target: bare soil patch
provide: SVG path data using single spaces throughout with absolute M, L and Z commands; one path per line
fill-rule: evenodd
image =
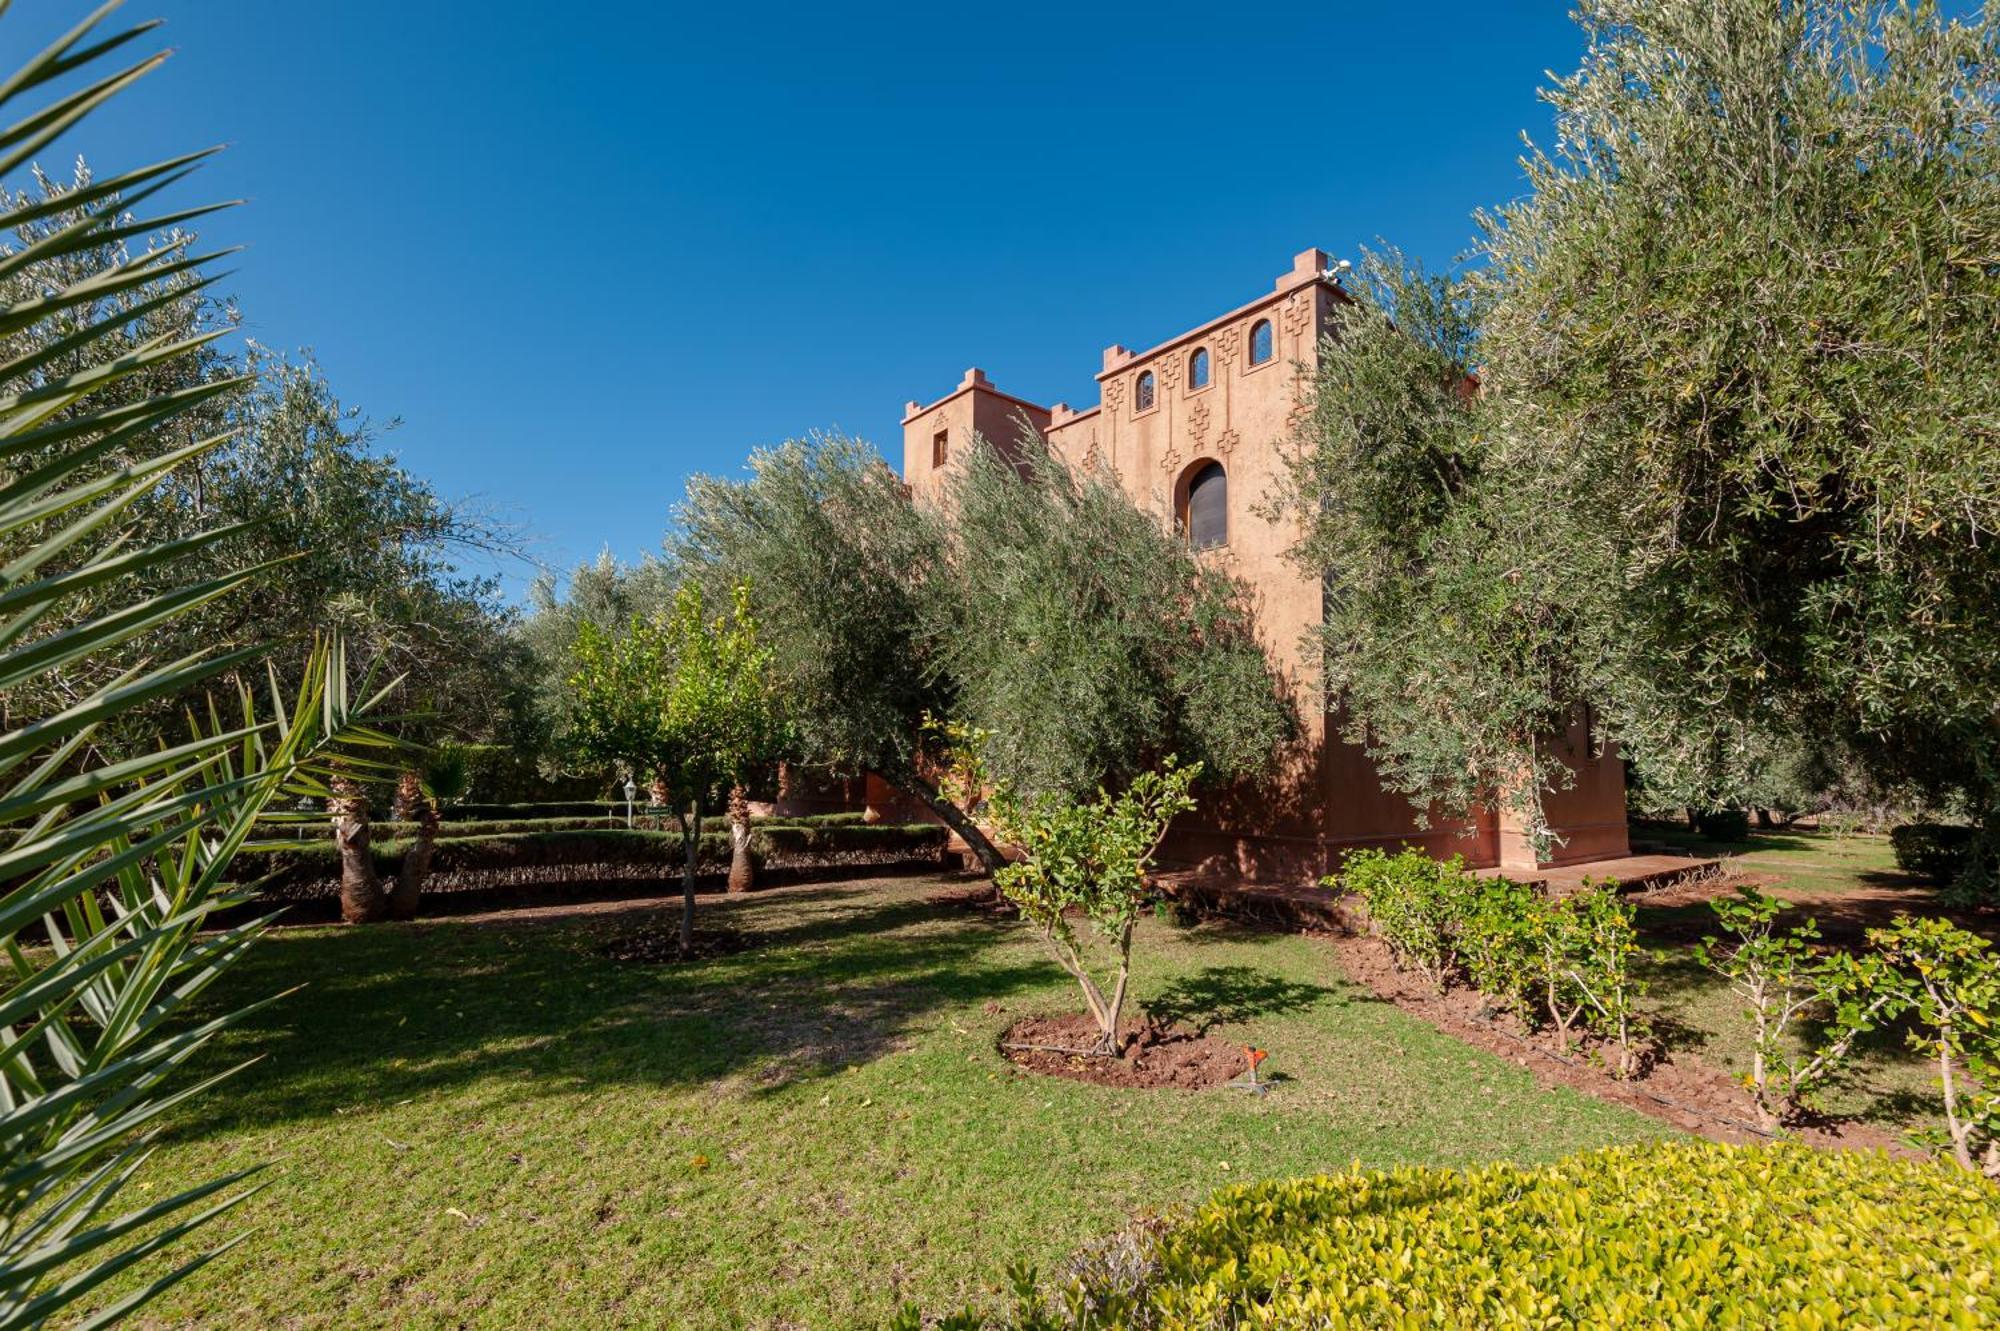
M 697 929 L 692 937 L 690 950 L 683 954 L 679 947 L 678 920 L 669 923 L 664 920 L 656 924 L 613 934 L 597 948 L 597 954 L 618 962 L 650 965 L 707 960 L 739 954 L 757 946 L 762 940 L 757 934 L 714 926 Z
M 1613 1074 L 1616 1049 L 1586 1035 L 1563 1052 L 1553 1031 L 1531 1029 L 1515 1015 L 1495 1010 L 1486 995 L 1461 987 L 1437 995 L 1423 979 L 1396 969 L 1386 943 L 1371 937 L 1328 934 L 1324 939 L 1347 977 L 1459 1039 L 1525 1067 L 1545 1086 L 1563 1086 L 1628 1106 L 1710 1140 L 1740 1144 L 1771 1139 L 1757 1124 L 1751 1098 L 1732 1075 L 1686 1051 L 1673 1049 L 1672 1032 L 1644 1057 L 1637 1075 L 1621 1078 Z M 1915 1154 L 1893 1134 L 1876 1126 L 1851 1120 L 1828 1119 L 1786 1125 L 1790 1134 L 1812 1145 Z
M 1248 1065 L 1243 1048 L 1213 1036 L 1205 1036 L 1178 1024 L 1165 1024 L 1145 1019 L 1129 1019 L 1120 1025 L 1120 1050 L 1115 1058 L 1068 1052 L 1085 1049 L 1095 1042 L 1098 1032 L 1095 1021 L 1085 1013 L 1027 1016 L 1013 1025 L 1000 1037 L 999 1050 L 1006 1059 L 1027 1070 L 1094 1084 L 1125 1088 L 1199 1090 L 1221 1085 L 1246 1073 Z

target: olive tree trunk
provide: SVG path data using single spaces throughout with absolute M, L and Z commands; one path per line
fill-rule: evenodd
M 750 851 L 750 826 L 747 793 L 741 784 L 732 787 L 727 801 L 731 843 L 731 861 L 728 879 L 728 891 L 733 894 L 749 892 L 754 886 L 755 870 Z
M 1005 860 L 996 846 L 962 809 L 944 797 L 935 784 L 910 766 L 898 770 L 876 772 L 891 786 L 918 799 L 960 837 L 978 858 L 985 872 L 990 875 L 1004 867 Z

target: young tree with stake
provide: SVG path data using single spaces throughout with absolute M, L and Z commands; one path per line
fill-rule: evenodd
M 684 957 L 692 946 L 695 885 L 702 811 L 745 780 L 751 770 L 776 758 L 785 728 L 770 677 L 768 651 L 760 645 L 745 586 L 735 587 L 728 614 L 710 617 L 701 588 L 687 583 L 677 591 L 670 613 L 658 619 L 636 618 L 616 635 L 589 622 L 582 624 L 572 655 L 569 744 L 581 756 L 597 762 L 624 764 L 649 777 L 676 807 L 683 835 L 683 897 L 678 946 Z

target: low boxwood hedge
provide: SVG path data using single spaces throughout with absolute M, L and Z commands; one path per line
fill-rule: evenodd
M 658 866 L 663 877 L 671 876 L 681 863 L 682 841 L 679 831 L 594 827 L 480 835 L 458 835 L 458 825 L 447 825 L 439 835 L 430 871 L 435 876 L 539 867 L 626 865 Z M 942 852 L 948 833 L 942 826 L 930 824 L 873 824 L 805 825 L 771 822 L 754 825 L 749 850 L 758 863 L 807 857 L 930 855 Z M 339 872 L 338 854 L 329 837 L 298 845 L 266 844 L 239 852 L 232 865 L 232 876 L 243 883 L 257 882 L 272 895 L 299 895 L 298 888 L 332 884 Z M 380 870 L 391 873 L 410 843 L 407 838 L 383 835 L 383 829 L 402 825 L 377 825 L 370 851 Z M 701 833 L 697 858 L 705 867 L 727 862 L 732 850 L 726 825 Z
M 1890 834 L 1891 847 L 1898 867 L 1906 872 L 1934 882 L 1949 882 L 1956 876 L 1976 836 L 1976 829 L 1967 825 L 1915 823 L 1893 827 Z
M 1248 1184 L 1227 1189 L 1193 1212 L 1126 1243 L 1088 1251 L 1045 1306 L 1028 1303 L 1017 1325 L 1025 1327 L 1287 1328 L 1518 1327 L 1968 1327 L 2000 1325 L 2000 1190 L 1949 1168 L 1877 1154 L 1676 1142 L 1589 1152 L 1538 1169 L 1499 1164 L 1464 1171 L 1411 1167 Z M 963 1316 L 939 1325 L 979 1326 Z

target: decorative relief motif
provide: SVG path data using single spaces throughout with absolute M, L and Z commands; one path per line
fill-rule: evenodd
M 1233 363 L 1241 333 L 1237 327 L 1232 326 L 1216 331 L 1209 343 L 1215 366 L 1219 369 L 1226 368 Z
M 1166 388 L 1173 389 L 1178 387 L 1181 374 L 1181 359 L 1177 356 L 1168 356 L 1159 367 L 1159 377 L 1162 383 Z
M 1311 292 L 1299 292 L 1288 300 L 1281 314 L 1281 323 L 1286 332 L 1296 338 L 1304 334 L 1313 324 L 1314 301 Z
M 1125 381 L 1121 378 L 1115 378 L 1103 382 L 1102 395 L 1106 409 L 1114 412 L 1123 408 L 1125 396 Z
M 1197 397 L 1189 414 L 1187 430 L 1194 443 L 1195 448 L 1199 450 L 1205 442 L 1210 422 L 1210 412 L 1206 396 Z
M 1103 468 L 1103 458 L 1098 442 L 1096 432 L 1093 428 L 1090 434 L 1088 445 L 1083 458 L 1083 467 L 1086 472 L 1095 472 Z
M 1215 445 L 1215 451 L 1222 457 L 1228 457 L 1240 441 L 1239 433 L 1233 429 L 1226 429 L 1218 438 Z
M 1176 447 L 1170 446 L 1159 460 L 1159 465 L 1162 470 L 1171 474 L 1177 472 L 1182 464 L 1182 456 Z

